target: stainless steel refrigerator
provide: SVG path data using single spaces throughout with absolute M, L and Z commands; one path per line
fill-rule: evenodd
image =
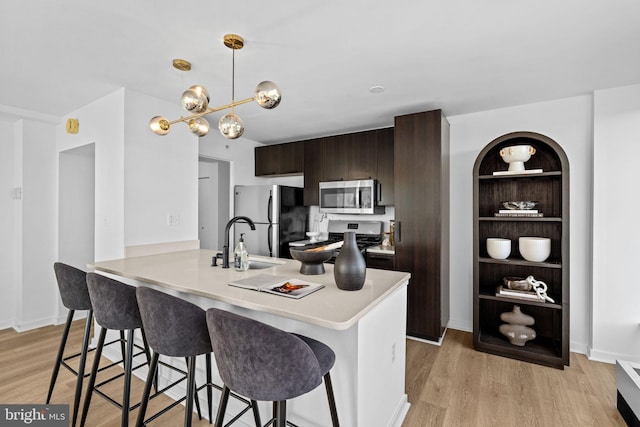
M 277 185 L 255 185 L 243 186 L 237 185 L 234 190 L 234 216 L 246 216 L 254 222 L 256 230 L 251 230 L 247 223 L 235 223 L 234 228 L 234 241 L 230 243 L 230 253 L 232 253 L 239 239 L 241 232 L 245 234 L 244 239 L 248 249 L 249 255 L 257 255 L 290 258 L 289 247 L 289 242 L 305 239 L 308 224 L 309 208 L 303 205 L 303 188 Z

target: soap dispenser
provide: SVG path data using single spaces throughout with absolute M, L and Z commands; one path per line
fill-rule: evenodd
M 235 248 L 234 253 L 234 267 L 236 271 L 247 271 L 249 267 L 248 252 L 246 246 L 244 242 L 244 233 L 241 233 L 239 241 Z

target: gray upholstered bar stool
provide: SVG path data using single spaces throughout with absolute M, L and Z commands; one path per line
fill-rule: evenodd
M 233 391 L 250 399 L 261 401 L 270 401 L 274 402 L 273 417 L 267 425 L 273 423 L 277 427 L 285 427 L 288 423 L 286 419 L 286 401 L 304 394 L 318 387 L 324 379 L 333 427 L 339 427 L 334 395 L 329 372 L 335 362 L 335 354 L 328 346 L 311 338 L 283 331 L 258 321 L 223 310 L 212 308 L 207 311 L 206 316 L 214 354 L 220 375 L 225 384 L 216 419 L 216 427 L 222 427 L 229 392 Z
M 62 337 L 51 377 L 46 403 L 50 403 L 60 366 L 63 366 L 77 376 L 75 393 L 72 414 L 72 427 L 76 424 L 79 404 L 81 396 L 89 340 L 93 316 L 93 312 L 86 281 L 86 272 L 64 263 L 57 262 L 53 265 L 61 298 L 64 306 L 68 309 L 68 313 Z M 80 352 L 65 356 L 64 353 L 74 314 L 78 310 L 87 310 L 83 340 Z M 79 363 L 77 371 L 66 362 L 79 357 Z
M 132 408 L 130 404 L 130 390 L 132 371 L 138 367 L 133 367 L 134 349 L 134 330 L 142 328 L 142 322 L 139 311 L 134 287 L 95 273 L 88 273 L 86 277 L 88 289 L 94 311 L 94 316 L 101 329 L 95 353 L 95 357 L 90 376 L 85 397 L 81 422 L 81 426 L 85 425 L 93 392 L 96 392 L 122 410 L 121 421 L 122 426 L 128 426 L 129 412 Z M 96 378 L 99 371 L 100 358 L 105 344 L 106 334 L 108 330 L 126 331 L 126 356 L 124 360 L 124 384 L 122 401 L 119 403 L 100 391 L 96 384 Z M 148 362 L 150 358 L 146 344 L 146 340 L 143 332 L 143 339 Z
M 193 413 L 193 402 L 197 397 L 197 390 L 206 387 L 209 410 L 209 420 L 212 421 L 212 387 L 222 391 L 222 387 L 212 383 L 211 360 L 212 349 L 207 327 L 205 311 L 196 305 L 182 299 L 148 287 L 139 286 L 136 290 L 137 299 L 145 331 L 153 354 L 137 420 L 136 425 L 140 427 L 165 411 L 163 411 L 145 420 L 147 405 L 150 398 L 151 381 L 156 372 L 160 355 L 174 357 L 187 357 L 187 389 L 184 426 L 191 426 Z M 198 388 L 195 381 L 196 365 L 196 359 L 197 355 L 205 355 L 206 361 L 206 383 Z M 235 419 L 239 418 L 243 414 L 253 405 L 245 399 L 240 399 L 246 406 Z

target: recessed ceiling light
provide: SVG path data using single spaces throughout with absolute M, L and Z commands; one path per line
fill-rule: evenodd
M 377 86 L 373 86 L 368 89 L 369 92 L 375 94 L 381 93 L 386 89 L 382 86 L 378 85 Z

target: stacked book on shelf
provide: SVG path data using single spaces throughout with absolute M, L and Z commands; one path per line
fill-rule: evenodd
M 505 171 L 497 171 L 493 172 L 494 177 L 495 176 L 506 175 L 517 175 L 530 174 L 543 173 L 543 169 L 531 169 L 527 170 Z
M 536 209 L 500 209 L 497 213 L 493 213 L 495 217 L 543 217 L 543 213 L 540 212 Z
M 501 285 L 496 288 L 496 296 L 528 300 L 533 301 L 543 302 L 546 300 L 540 297 L 535 291 L 527 291 L 511 289 L 505 287 Z

